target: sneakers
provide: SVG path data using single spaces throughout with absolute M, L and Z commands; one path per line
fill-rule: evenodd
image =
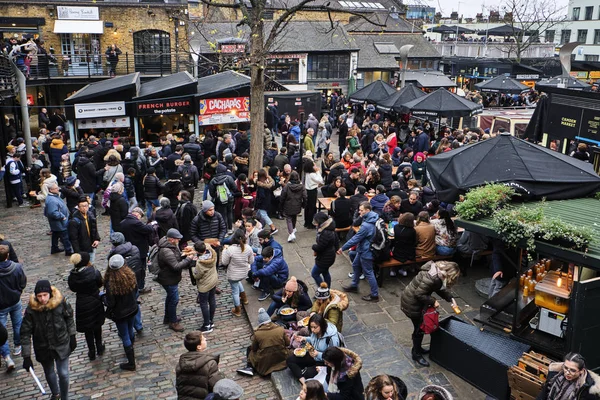
M 30 207 L 30 204 L 26 202 L 23 203 L 18 206 L 19 208 L 23 208 Z
M 273 235 L 274 235 L 279 232 L 278 228 L 274 228 L 276 229 L 272 229 L 270 234 Z
M 358 287 L 352 286 L 343 286 L 342 288 L 344 292 L 351 292 L 358 293 Z
M 139 289 L 139 294 L 141 295 L 150 293 L 151 291 L 152 293 L 152 288 L 147 287 L 145 288 L 144 288 L 140 290 Z
M 296 237 L 294 233 L 293 233 L 289 235 L 287 240 L 288 242 L 292 242 L 296 240 Z
M 208 325 L 203 325 L 200 330 L 201 332 L 206 334 L 212 332 L 213 332 L 213 328 L 210 324 Z
M 409 274 L 408 273 L 407 271 L 403 269 L 399 269 L 398 272 L 398 274 L 404 277 L 405 277 Z
M 170 323 L 168 328 L 176 332 L 182 332 L 184 331 L 184 327 L 178 322 L 176 323 Z
M 253 369 L 252 367 L 247 367 L 245 368 L 236 370 L 237 373 L 248 376 L 254 376 Z
M 373 296 L 369 294 L 370 295 L 362 296 L 361 299 L 368 302 L 379 302 L 379 296 Z
M 354 273 L 350 272 L 349 274 L 348 272 L 348 277 L 352 279 L 354 277 Z M 364 280 L 365 278 L 364 274 L 361 274 L 359 277 L 360 280 Z
M 259 297 L 258 299 L 259 301 L 263 301 L 267 299 L 271 296 L 271 293 L 269 292 L 263 291 Z
M 13 353 L 13 355 L 18 356 L 22 353 L 22 346 L 18 345 L 20 346 L 15 346 Z
M 6 372 L 9 373 L 13 372 L 15 368 L 15 364 L 13 360 L 12 360 L 10 356 L 7 356 L 3 359 L 5 360 L 7 369 Z
M 397 275 L 397 273 L 395 271 L 391 270 L 390 273 L 390 277 L 396 277 Z

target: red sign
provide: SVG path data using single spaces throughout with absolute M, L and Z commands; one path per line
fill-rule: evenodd
M 137 104 L 137 115 L 142 116 L 166 114 L 188 114 L 193 113 L 191 100 L 187 99 L 172 99 L 174 100 L 155 101 L 141 102 Z
M 222 44 L 220 47 L 220 52 L 223 53 L 244 53 L 245 51 L 245 44 Z
M 234 98 L 201 99 L 199 102 L 199 111 L 200 115 L 226 114 L 230 113 L 235 114 L 243 112 L 248 112 L 250 109 L 250 101 L 249 97 L 236 97 Z

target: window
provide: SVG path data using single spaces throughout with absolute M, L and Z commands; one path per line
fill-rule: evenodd
M 350 58 L 349 54 L 322 54 L 317 55 L 309 55 L 308 60 L 308 80 L 327 79 L 348 79 L 349 75 L 350 62 Z
M 600 29 L 595 29 L 594 32 L 594 44 L 600 44 Z
M 585 8 L 585 20 L 592 20 L 593 16 L 593 6 L 589 6 Z
M 545 42 L 548 43 L 553 43 L 555 39 L 555 31 L 553 30 L 547 30 L 545 33 Z
M 562 30 L 561 33 L 561 39 L 560 44 L 570 43 L 571 30 Z
M 144 30 L 133 33 L 134 44 L 135 71 L 138 72 L 154 74 L 169 73 L 171 72 L 170 36 L 168 32 L 157 30 Z
M 575 7 L 577 8 L 573 8 L 572 16 L 572 20 L 576 20 L 575 21 L 579 20 L 580 14 L 580 7 Z
M 94 34 L 68 33 L 60 35 L 61 41 L 61 52 L 65 60 L 70 59 L 70 65 L 65 73 L 76 75 L 88 75 L 89 72 L 93 75 L 103 75 L 102 64 L 102 57 L 103 53 L 100 47 L 100 34 Z
M 267 62 L 266 74 L 274 79 L 278 81 L 293 81 L 298 82 L 299 76 L 298 77 L 299 65 L 299 58 L 270 58 Z
M 263 19 L 266 20 L 273 20 L 274 16 L 274 11 L 272 10 L 267 10 L 263 11 Z
M 577 41 L 582 43 L 586 43 L 587 37 L 587 29 L 582 29 L 584 30 L 578 30 L 577 33 Z
M 595 61 L 595 62 L 599 61 L 599 55 L 584 55 L 584 60 L 587 61 Z

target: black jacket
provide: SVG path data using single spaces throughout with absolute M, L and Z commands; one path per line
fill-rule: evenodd
M 219 163 L 216 170 L 217 172 L 211 180 L 208 186 L 208 190 L 211 196 L 214 200 L 215 204 L 221 204 L 217 190 L 217 186 L 224 184 L 229 189 L 230 195 L 226 204 L 232 204 L 234 195 L 238 190 L 234 178 L 227 173 L 226 167 Z
M 160 268 L 157 280 L 158 283 L 162 285 L 178 285 L 181 280 L 181 274 L 182 270 L 191 268 L 194 264 L 192 258 L 183 257 L 178 247 L 170 243 L 166 237 L 164 237 L 159 240 L 158 246 L 159 250 L 158 257 L 158 263 Z
M 400 213 L 402 214 L 408 212 L 412 213 L 416 217 L 419 213 L 419 212 L 423 211 L 423 206 L 421 202 L 417 200 L 414 204 L 411 204 L 409 200 L 407 198 L 406 200 L 402 200 L 400 208 Z
M 358 180 L 353 180 L 350 175 L 351 174 L 344 174 L 343 179 L 343 183 L 346 189 L 346 192 L 348 196 L 350 196 L 354 195 L 357 187 L 360 183 Z
M 352 207 L 351 200 L 345 197 L 339 198 L 333 201 L 329 213 L 333 218 L 335 222 L 335 226 L 338 228 L 345 228 L 351 225 L 353 220 L 352 215 Z
M 197 207 L 193 203 L 189 202 L 185 202 L 179 204 L 175 214 L 178 224 L 180 233 L 183 235 L 182 241 L 185 242 L 189 241 L 191 239 L 190 228 L 194 219 L 198 213 Z
M 138 313 L 137 292 L 137 286 L 133 287 L 131 291 L 122 295 L 117 295 L 112 292 L 109 282 L 104 282 L 106 294 L 107 316 L 111 319 L 116 322 L 134 317 Z M 121 268 L 129 268 L 125 266 Z
M 398 224 L 394 226 L 394 237 L 392 241 L 392 255 L 394 259 L 404 262 L 408 260 L 415 260 L 416 256 L 415 251 L 417 242 L 415 229 L 411 227 L 406 227 Z
M 316 265 L 321 268 L 329 268 L 335 262 L 336 256 L 336 252 L 339 248 L 339 239 L 335 231 L 336 225 L 332 218 L 330 218 L 319 226 L 317 232 L 316 243 L 312 246 L 312 250 L 316 253 L 315 260 Z
M 144 193 L 145 198 L 149 200 L 154 200 L 158 199 L 159 195 L 161 192 L 161 185 L 159 180 L 156 176 L 152 175 L 146 175 L 143 181 Z
M 149 249 L 149 245 L 153 232 L 153 228 L 140 220 L 132 214 L 128 214 L 121 223 L 121 232 L 125 237 L 126 241 L 130 242 L 138 248 L 141 257 L 145 260 Z
M 392 165 L 387 163 L 381 165 L 378 170 L 379 176 L 380 174 L 381 184 L 387 189 L 385 190 L 389 190 L 393 181 L 392 170 Z
M 0 309 L 5 309 L 14 305 L 20 302 L 21 295 L 27 284 L 27 279 L 21 264 L 9 260 L 0 262 Z
M 292 183 L 290 182 L 284 186 L 280 198 L 280 202 L 282 209 L 283 215 L 288 216 L 293 216 L 298 215 L 306 204 L 307 200 L 307 192 L 303 184 L 299 183 Z
M 216 238 L 222 241 L 225 237 L 227 231 L 227 227 L 224 218 L 219 212 L 216 211 L 212 217 L 208 217 L 205 213 L 201 212 L 194 218 L 190 227 L 190 233 L 191 239 L 194 243 L 209 238 Z
M 182 156 L 182 154 L 177 153 L 173 153 L 168 156 L 166 161 L 165 162 L 165 169 L 171 173 L 177 171 L 177 166 L 175 163 L 176 160 L 181 160 Z
M 369 200 L 367 196 L 359 194 L 355 194 L 350 197 L 351 205 L 351 211 L 354 217 L 361 203 L 366 201 L 368 202 Z
M 189 143 L 184 144 L 183 149 L 184 147 L 184 153 L 188 153 L 190 156 L 192 161 L 196 164 L 202 161 L 201 157 L 202 155 L 201 148 L 199 144 L 195 143 L 191 143 L 187 142 Z
M 73 214 L 69 222 L 68 228 L 69 236 L 73 249 L 74 253 L 86 252 L 90 253 L 94 250 L 91 244 L 96 240 L 100 241 L 100 237 L 98 233 L 96 219 L 90 211 L 88 211 L 87 216 L 89 231 L 89 235 L 83 216 L 79 210 L 76 210 Z
M 210 355 L 203 352 L 192 351 L 182 354 L 176 367 L 176 387 L 178 396 L 178 400 L 201 400 L 206 398 L 212 392 L 215 385 L 223 377 L 218 367 L 219 360 L 219 356 Z
M 68 285 L 70 290 L 76 293 L 76 328 L 78 332 L 84 332 L 93 330 L 102 326 L 105 322 L 104 313 L 104 307 L 99 296 L 99 289 L 104 284 L 100 272 L 93 266 L 87 266 L 82 268 L 74 268 L 70 273 L 68 280 Z
M 74 187 L 60 186 L 60 192 L 63 198 L 65 198 L 68 209 L 71 215 L 79 202 L 79 198 L 84 195 L 83 189 Z
M 170 179 L 164 184 L 162 193 L 164 197 L 167 197 L 170 201 L 170 207 L 174 213 L 177 209 L 179 201 L 178 201 L 177 197 L 180 191 L 184 189 L 181 180 Z
M 174 228 L 179 230 L 179 228 L 176 217 L 171 208 L 165 208 L 159 207 L 153 215 L 154 220 L 158 221 L 159 228 L 158 230 L 159 238 L 165 237 L 169 229 Z
M 110 216 L 111 223 L 113 231 L 120 232 L 120 224 L 123 219 L 127 216 L 128 212 L 128 203 L 122 195 L 115 192 L 111 192 L 109 196 L 110 204 L 109 212 Z
M 78 160 L 77 165 L 77 176 L 80 181 L 80 186 L 84 193 L 88 194 L 96 192 L 97 184 L 97 176 L 95 164 L 86 157 L 81 156 Z
M 107 259 L 110 259 L 113 255 L 118 254 L 122 256 L 125 260 L 126 264 L 136 275 L 142 270 L 142 266 L 139 249 L 130 242 L 126 242 L 111 249 L 109 252 Z

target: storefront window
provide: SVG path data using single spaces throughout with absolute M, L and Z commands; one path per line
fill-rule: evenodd
M 299 58 L 272 58 L 268 60 L 268 64 L 266 74 L 272 78 L 279 81 L 298 81 L 299 62 Z
M 349 54 L 325 54 L 321 55 L 309 55 L 308 60 L 308 80 L 329 79 L 346 79 L 349 77 L 350 59 Z
M 88 75 L 88 72 L 95 75 L 99 75 L 103 74 L 102 67 L 102 51 L 100 47 L 100 34 L 67 33 L 60 34 L 61 40 L 61 52 L 63 56 L 62 65 L 63 69 L 67 72 L 74 75 Z M 88 62 L 90 68 L 88 69 Z
M 377 80 L 382 80 L 385 82 L 390 83 L 390 76 L 391 76 L 389 71 L 366 71 L 368 72 L 363 72 L 363 77 L 364 77 L 363 81 L 365 86 Z

